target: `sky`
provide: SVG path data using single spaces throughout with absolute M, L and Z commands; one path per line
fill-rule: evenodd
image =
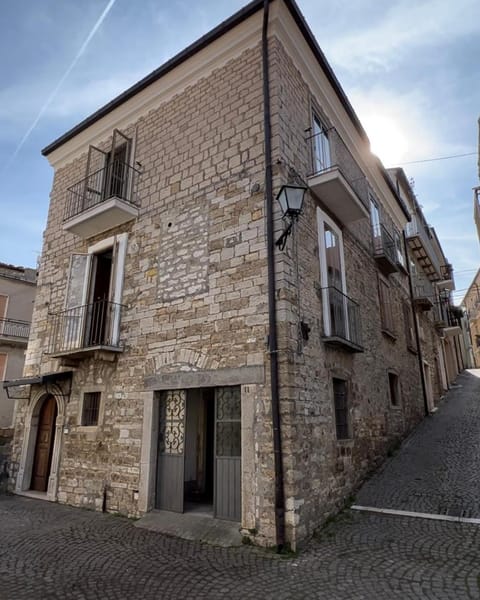
M 429 223 L 435 227 L 446 255 L 455 268 L 456 298 L 459 302 L 480 264 L 480 247 L 473 220 L 473 187 L 478 184 L 477 150 L 480 91 L 478 80 L 480 57 L 480 2 L 476 0 L 345 0 L 298 0 L 299 6 L 371 139 L 372 147 L 387 167 L 402 166 L 414 183 L 415 192 Z M 246 4 L 246 0 L 135 0 L 15 0 L 0 0 L 0 209 L 0 262 L 34 267 L 42 248 L 42 234 L 45 226 L 53 172 L 41 149 Z M 441 160 L 432 159 L 465 154 L 469 155 Z

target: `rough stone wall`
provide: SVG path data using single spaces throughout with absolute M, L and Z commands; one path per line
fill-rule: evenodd
M 27 356 L 26 375 L 57 370 L 60 363 L 44 355 L 50 334 L 47 313 L 61 310 L 64 306 L 65 284 L 71 253 L 85 252 L 90 244 L 121 231 L 129 232 L 122 301 L 125 306 L 121 324 L 121 340 L 125 348 L 114 363 L 103 363 L 90 359 L 81 360 L 75 370 L 64 430 L 58 493 L 59 501 L 99 509 L 106 487 L 107 509 L 135 516 L 137 510 L 145 376 L 174 371 L 262 365 L 266 362 L 267 306 L 267 283 L 263 183 L 264 173 L 261 56 L 259 47 L 248 51 L 138 121 L 124 133 L 136 137 L 136 159 L 143 167 L 138 183 L 139 219 L 86 242 L 61 230 L 67 188 L 85 176 L 86 154 L 55 173 L 43 250 L 33 328 Z M 257 490 L 252 529 L 257 529 L 260 543 L 273 543 L 273 465 L 268 384 L 250 387 L 255 401 L 254 468 L 250 485 Z M 82 393 L 97 390 L 103 393 L 102 421 L 95 430 L 79 426 Z M 19 402 L 14 458 L 18 465 L 26 404 Z M 111 140 L 106 140 L 101 148 L 108 149 Z
M 13 429 L 9 428 L 0 428 L 0 493 L 5 492 L 7 489 L 9 475 L 11 456 L 11 447 L 13 435 Z
M 371 226 L 367 218 L 347 227 L 342 226 L 348 295 L 359 303 L 363 333 L 364 353 L 354 354 L 328 347 L 322 342 L 323 324 L 316 208 L 322 201 L 309 193 L 304 204 L 304 211 L 284 252 L 278 258 L 278 290 L 283 429 L 288 525 L 293 543 L 311 534 L 327 515 L 338 509 L 374 465 L 381 461 L 389 449 L 416 424 L 424 412 L 416 354 L 407 350 L 402 302 L 408 301 L 408 278 L 400 272 L 389 277 L 395 337 L 384 335 L 380 321 L 378 282 L 379 271 L 372 254 Z M 310 169 L 306 129 L 311 125 L 311 106 L 315 106 L 336 126 L 335 119 L 318 98 L 314 98 L 298 71 L 281 47 L 275 43 L 273 49 L 275 67 L 274 120 L 275 141 L 273 163 L 280 161 L 281 165 L 276 181 L 278 187 L 285 181 L 292 166 L 304 180 Z M 337 441 L 335 431 L 332 376 L 348 380 L 349 412 L 352 439 Z M 398 407 L 391 405 L 388 376 L 390 370 L 399 376 L 400 402 Z M 299 321 L 305 321 L 310 328 L 308 341 L 302 340 Z

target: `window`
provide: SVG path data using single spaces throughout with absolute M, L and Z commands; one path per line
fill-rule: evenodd
M 413 315 L 411 308 L 409 304 L 405 302 L 403 305 L 404 323 L 406 339 L 407 347 L 412 350 L 416 350 L 415 349 L 414 328 Z
M 317 212 L 319 236 L 319 250 L 321 283 L 322 291 L 324 328 L 326 336 L 337 335 L 349 340 L 345 272 L 342 232 L 327 215 L 317 207 Z
M 82 417 L 81 422 L 81 426 L 94 426 L 98 425 L 101 394 L 101 392 L 88 392 L 83 395 Z
M 399 231 L 395 229 L 394 230 L 394 238 L 396 251 L 397 263 L 403 267 L 405 268 L 406 264 L 404 255 L 403 250 L 402 237 Z
M 0 353 L 0 381 L 4 381 L 6 376 L 7 357 L 7 353 Z
M 313 150 L 314 158 L 313 163 L 314 172 L 318 173 L 331 167 L 331 159 L 330 146 L 327 129 L 318 117 L 314 114 L 313 119 Z
M 389 388 L 390 400 L 392 406 L 399 406 L 400 402 L 399 401 L 399 384 L 398 377 L 395 373 L 389 372 L 388 375 Z
M 388 283 L 383 278 L 379 277 L 378 280 L 379 291 L 380 313 L 382 330 L 390 334 L 394 335 L 395 331 L 393 311 L 393 300 L 390 287 Z
M 89 248 L 87 254 L 72 254 L 66 294 L 65 309 L 66 320 L 63 333 L 64 337 L 63 346 L 65 350 L 99 345 L 112 346 L 118 345 L 119 339 L 120 312 L 127 239 L 127 234 L 125 233 L 101 241 Z
M 373 237 L 375 238 L 381 236 L 380 225 L 380 214 L 378 206 L 374 199 L 370 194 L 370 214 L 372 227 Z
M 347 381 L 333 377 L 334 410 L 335 412 L 336 436 L 338 440 L 349 438 L 348 409 L 347 390 Z
M 8 296 L 6 295 L 0 294 L 0 319 L 5 319 L 6 317 L 7 312 Z
M 4 326 L 5 324 L 3 320 L 6 319 L 7 311 L 8 297 L 9 296 L 0 294 L 0 336 L 4 331 Z M 1 375 L 1 371 L 0 369 L 0 373 Z

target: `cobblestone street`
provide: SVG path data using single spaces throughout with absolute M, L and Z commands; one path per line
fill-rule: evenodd
M 292 599 L 315 598 L 330 600 L 418 599 L 445 600 L 480 599 L 480 525 L 440 521 L 347 510 L 313 539 L 299 556 L 284 558 L 248 546 L 225 549 L 173 538 L 135 527 L 130 520 L 27 498 L 3 495 L 0 499 L 0 600 L 73 599 L 77 600 L 194 599 Z M 444 514 L 459 513 L 478 516 L 478 484 L 480 379 L 470 372 L 458 377 L 457 384 L 435 415 L 424 422 L 380 472 L 367 483 L 358 495 L 357 504 L 406 510 L 435 512 L 444 506 Z

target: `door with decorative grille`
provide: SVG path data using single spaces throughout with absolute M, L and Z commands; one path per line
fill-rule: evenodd
M 230 387 L 220 387 L 215 389 L 215 464 L 214 487 L 214 513 L 217 518 L 237 521 L 241 521 L 241 393 L 239 385 Z
M 186 390 L 171 390 L 160 393 L 160 408 L 158 448 L 156 498 L 155 508 L 179 512 L 184 512 L 184 475 L 185 439 Z

